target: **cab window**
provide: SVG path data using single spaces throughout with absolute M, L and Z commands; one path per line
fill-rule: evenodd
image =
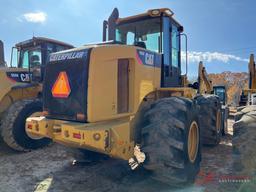
M 47 51 L 49 54 L 55 52 L 61 51 L 67 49 L 65 46 L 58 45 L 50 43 L 47 43 Z
M 41 48 L 37 48 L 32 50 L 27 49 L 19 51 L 20 57 L 19 68 L 23 68 L 28 69 L 30 65 L 30 67 L 40 66 L 42 62 Z
M 226 95 L 225 97 L 226 92 L 225 94 L 225 88 L 219 87 L 216 88 L 215 86 L 214 91 L 215 95 L 217 95 L 223 103 L 224 101 L 225 103 L 225 99 Z
M 179 63 L 179 54 L 180 46 L 179 37 L 179 33 L 177 27 L 174 25 L 172 25 L 171 36 L 172 46 L 171 53 L 172 51 L 171 57 L 172 55 L 172 66 L 177 67 L 178 67 Z
M 141 47 L 151 51 L 158 52 L 160 53 L 160 43 L 161 26 L 161 22 L 160 18 L 152 18 L 154 19 L 149 19 L 145 20 L 137 21 L 130 23 L 126 23 L 118 25 L 116 29 L 116 41 L 118 41 L 124 44 L 129 45 L 133 45 Z

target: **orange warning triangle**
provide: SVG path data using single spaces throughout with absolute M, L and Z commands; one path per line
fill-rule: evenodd
M 70 94 L 71 91 L 68 78 L 67 74 L 64 70 L 64 72 L 60 72 L 57 79 L 52 88 L 52 93 L 53 97 L 62 98 L 67 98 Z

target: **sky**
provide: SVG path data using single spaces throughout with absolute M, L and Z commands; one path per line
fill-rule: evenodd
M 42 36 L 57 39 L 78 46 L 88 43 L 99 42 L 102 40 L 102 21 L 107 18 L 116 6 L 119 10 L 120 17 L 124 17 L 145 12 L 149 9 L 166 7 L 171 9 L 175 13 L 174 18 L 180 22 L 184 27 L 185 32 L 188 36 L 189 76 L 197 76 L 197 67 L 200 60 L 204 62 L 208 73 L 219 73 L 224 71 L 241 72 L 248 72 L 248 58 L 251 53 L 256 53 L 256 1 L 252 0 L 148 0 L 60 0 L 56 1 L 48 0 L 41 1 L 35 0 L 28 0 L 24 1 L 14 0 L 0 0 L 0 39 L 5 43 L 5 53 L 6 61 L 10 62 L 11 48 L 17 42 L 29 39 L 33 36 Z

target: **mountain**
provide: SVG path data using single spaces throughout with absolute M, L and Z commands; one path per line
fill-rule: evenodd
M 242 89 L 248 88 L 248 73 L 243 72 L 241 73 L 236 73 L 228 71 L 226 71 L 219 74 L 209 74 L 209 77 L 212 81 L 213 85 L 225 85 L 227 89 L 228 103 L 228 104 L 237 105 L 239 101 L 241 92 L 242 92 Z

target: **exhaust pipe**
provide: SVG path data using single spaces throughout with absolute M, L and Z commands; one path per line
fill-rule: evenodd
M 108 41 L 115 40 L 116 32 L 115 34 L 116 24 L 117 19 L 118 21 L 119 16 L 119 12 L 117 8 L 115 8 L 112 13 L 108 19 Z
M 0 67 L 6 67 L 6 63 L 4 57 L 4 45 L 2 41 L 0 39 Z

